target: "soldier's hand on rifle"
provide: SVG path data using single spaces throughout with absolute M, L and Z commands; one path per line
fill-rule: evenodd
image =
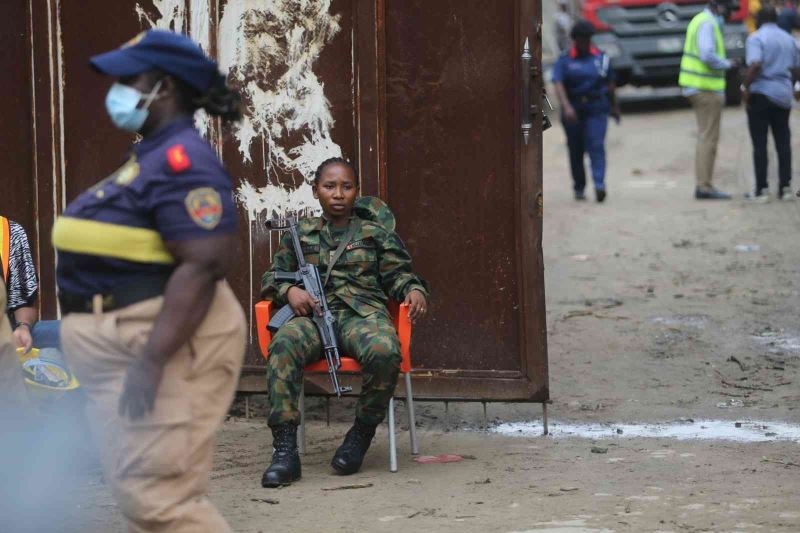
M 322 310 L 319 304 L 320 302 L 312 297 L 308 292 L 298 287 L 293 287 L 288 290 L 287 296 L 289 304 L 297 316 L 308 316 L 315 312 L 321 316 Z
M 409 317 L 412 322 L 415 322 L 420 318 L 424 317 L 427 312 L 427 301 L 424 294 L 420 290 L 414 289 L 408 293 L 403 304 L 409 307 Z

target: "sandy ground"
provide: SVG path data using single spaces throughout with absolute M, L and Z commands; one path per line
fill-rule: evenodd
M 420 405 L 420 444 L 424 454 L 461 454 L 465 460 L 448 464 L 413 463 L 404 429 L 399 435 L 400 472 L 387 473 L 387 435 L 382 427 L 361 474 L 346 478 L 332 476 L 327 462 L 347 427 L 350 406 L 336 405 L 331 427 L 326 427 L 320 403 L 312 405 L 303 481 L 282 490 L 261 489 L 259 481 L 270 454 L 270 437 L 263 418 L 263 401 L 253 397 L 254 418 L 243 419 L 241 401 L 220 435 L 210 493 L 237 532 L 302 531 L 529 531 L 561 533 L 635 531 L 800 531 L 800 447 L 796 440 L 750 443 L 727 440 L 678 440 L 671 438 L 633 438 L 613 432 L 614 424 L 697 420 L 754 421 L 800 423 L 800 327 L 797 323 L 799 251 L 794 245 L 800 222 L 800 203 L 774 201 L 765 205 L 746 205 L 741 200 L 705 204 L 693 200 L 694 117 L 689 109 L 659 103 L 628 111 L 621 126 L 610 126 L 608 200 L 604 205 L 572 201 L 562 129 L 557 124 L 545 137 L 545 249 L 551 379 L 553 437 L 482 431 L 481 405 Z M 741 196 L 752 184 L 750 145 L 743 110 L 727 109 L 717 171 L 719 187 Z M 95 470 L 77 485 L 81 505 L 72 509 L 80 531 L 114 532 L 124 530 L 112 499 Z M 510 421 L 540 423 L 538 405 L 489 405 L 491 427 Z M 606 437 L 594 439 L 567 436 L 558 429 L 583 422 L 611 424 Z

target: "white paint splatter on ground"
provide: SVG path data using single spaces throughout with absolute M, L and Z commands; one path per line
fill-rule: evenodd
M 786 333 L 771 331 L 766 331 L 751 337 L 755 342 L 769 348 L 772 353 L 787 353 L 793 356 L 800 354 L 800 337 Z
M 656 317 L 652 319 L 653 323 L 669 327 L 687 327 L 699 329 L 704 329 L 709 319 L 709 317 L 705 315 L 675 315 L 677 316 L 665 317 Z
M 341 149 L 330 137 L 334 122 L 323 84 L 312 70 L 323 49 L 340 30 L 339 16 L 329 13 L 330 0 L 233 0 L 225 4 L 219 28 L 219 58 L 221 68 L 240 84 L 247 107 L 245 119 L 236 128 L 234 134 L 244 161 L 252 161 L 251 148 L 261 145 L 267 186 L 257 187 L 243 181 L 236 198 L 245 208 L 251 221 L 266 211 L 267 216 L 318 207 L 311 194 L 311 182 L 314 170 L 322 160 L 342 154 Z M 302 182 L 294 189 L 284 187 L 277 182 L 278 175 L 302 175 Z M 286 142 L 287 136 L 301 140 L 290 147 Z
M 527 529 L 523 531 L 515 531 L 509 533 L 615 533 L 611 529 L 586 527 L 586 519 L 573 519 L 573 520 L 545 522 L 534 524 L 531 529 Z
M 630 180 L 623 183 L 624 186 L 631 189 L 666 189 L 668 190 L 678 188 L 678 183 L 673 180 L 640 179 L 638 180 Z
M 616 439 L 643 438 L 666 438 L 680 440 L 724 440 L 748 443 L 755 442 L 790 441 L 800 443 L 800 425 L 777 422 L 748 421 L 739 423 L 727 420 L 699 420 L 692 422 L 625 424 L 613 424 L 558 422 L 550 422 L 550 434 L 556 438 Z M 501 424 L 491 429 L 492 432 L 504 435 L 529 437 L 542 435 L 542 425 L 537 422 L 517 422 Z

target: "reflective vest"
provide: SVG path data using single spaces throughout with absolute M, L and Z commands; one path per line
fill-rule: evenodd
M 3 281 L 8 284 L 10 248 L 10 240 L 11 240 L 9 220 L 7 218 L 0 216 L 0 262 L 2 262 L 2 271 Z
M 723 59 L 726 58 L 724 39 L 718 23 L 710 13 L 703 11 L 694 17 L 688 26 L 684 49 L 680 67 L 679 84 L 682 87 L 697 89 L 703 91 L 724 91 L 726 86 L 725 71 L 710 69 L 699 57 L 698 35 L 700 27 L 707 22 L 713 24 L 717 55 Z

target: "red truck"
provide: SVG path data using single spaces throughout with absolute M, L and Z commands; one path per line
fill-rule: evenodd
M 597 30 L 594 40 L 595 45 L 610 57 L 620 85 L 625 85 L 662 87 L 677 86 L 680 64 L 686 31 L 689 23 L 693 17 L 705 8 L 707 2 L 694 0 L 674 0 L 667 2 L 656 0 L 585 0 L 581 16 L 594 24 Z M 723 28 L 724 39 L 728 57 L 744 61 L 745 43 L 748 33 L 744 21 L 748 13 L 747 0 L 739 0 L 739 4 Z M 732 69 L 728 74 L 726 101 L 729 105 L 739 105 L 741 98 L 738 71 Z

